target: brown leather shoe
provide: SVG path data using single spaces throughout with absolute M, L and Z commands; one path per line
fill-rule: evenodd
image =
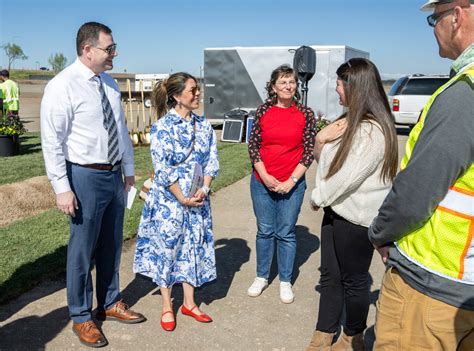
M 73 331 L 79 338 L 80 342 L 84 345 L 91 347 L 97 348 L 102 347 L 107 345 L 108 343 L 105 337 L 92 320 L 81 323 L 73 323 Z
M 97 319 L 102 320 L 114 320 L 123 323 L 130 324 L 139 323 L 145 321 L 146 319 L 142 314 L 132 311 L 127 304 L 120 300 L 111 307 L 105 311 L 98 311 L 96 315 Z

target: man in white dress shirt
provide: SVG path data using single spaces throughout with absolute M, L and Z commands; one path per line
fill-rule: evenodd
M 41 106 L 41 138 L 46 170 L 56 196 L 58 209 L 70 217 L 70 235 L 67 258 L 67 297 L 70 316 L 73 321 L 73 330 L 83 344 L 94 347 L 106 346 L 107 341 L 92 319 L 93 288 L 91 270 L 96 266 L 97 319 L 112 319 L 125 323 L 137 323 L 145 320 L 144 316 L 131 310 L 121 299 L 119 288 L 119 268 L 123 236 L 124 194 L 134 183 L 133 149 L 129 138 L 117 84 L 105 71 L 113 69 L 113 60 L 117 54 L 111 31 L 107 26 L 93 21 L 81 26 L 77 34 L 76 47 L 78 59 L 49 82 L 45 90 Z

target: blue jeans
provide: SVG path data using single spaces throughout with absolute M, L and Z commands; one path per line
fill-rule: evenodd
M 96 270 L 96 293 L 98 310 L 106 310 L 121 298 L 119 288 L 119 270 L 123 237 L 124 199 L 124 188 L 121 171 L 105 171 L 86 168 L 67 162 L 67 172 L 69 181 L 77 199 L 79 207 L 75 216 L 70 218 L 70 236 L 67 255 L 67 297 L 70 316 L 75 323 L 81 323 L 92 319 L 91 313 L 93 298 L 93 286 L 91 272 L 95 264 Z
M 274 250 L 274 245 L 275 239 L 277 244 L 277 253 L 279 277 L 281 282 L 290 282 L 291 280 L 296 251 L 296 242 L 295 227 L 303 200 L 306 187 L 305 177 L 302 177 L 291 191 L 287 194 L 279 194 L 271 191 L 252 174 L 251 181 L 251 194 L 254 212 L 257 220 L 256 254 L 257 258 L 257 277 L 268 279 L 270 271 Z

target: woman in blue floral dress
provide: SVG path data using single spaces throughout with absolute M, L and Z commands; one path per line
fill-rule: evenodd
M 170 331 L 175 328 L 175 319 L 173 313 L 171 299 L 171 288 L 176 283 L 182 283 L 184 294 L 182 313 L 193 317 L 199 322 L 209 322 L 213 320 L 198 308 L 194 300 L 194 288 L 216 279 L 215 257 L 209 194 L 211 182 L 217 175 L 219 167 L 215 134 L 209 122 L 191 111 L 199 107 L 200 92 L 194 77 L 186 73 L 175 73 L 166 80 L 156 85 L 153 94 L 153 102 L 159 118 L 153 125 L 151 131 L 151 154 L 155 177 L 144 206 L 139 227 L 133 268 L 134 272 L 150 277 L 160 288 L 163 301 L 161 324 L 164 330 Z M 193 178 L 202 173 L 204 182 L 192 188 Z

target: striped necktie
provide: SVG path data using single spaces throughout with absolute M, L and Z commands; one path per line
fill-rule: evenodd
M 108 160 L 111 165 L 114 165 L 118 161 L 119 153 L 119 148 L 118 131 L 117 126 L 111 106 L 109 100 L 106 95 L 100 76 L 96 76 L 96 81 L 98 81 L 99 90 L 101 98 L 101 102 L 103 111 L 104 118 L 103 123 L 104 127 L 108 132 Z

